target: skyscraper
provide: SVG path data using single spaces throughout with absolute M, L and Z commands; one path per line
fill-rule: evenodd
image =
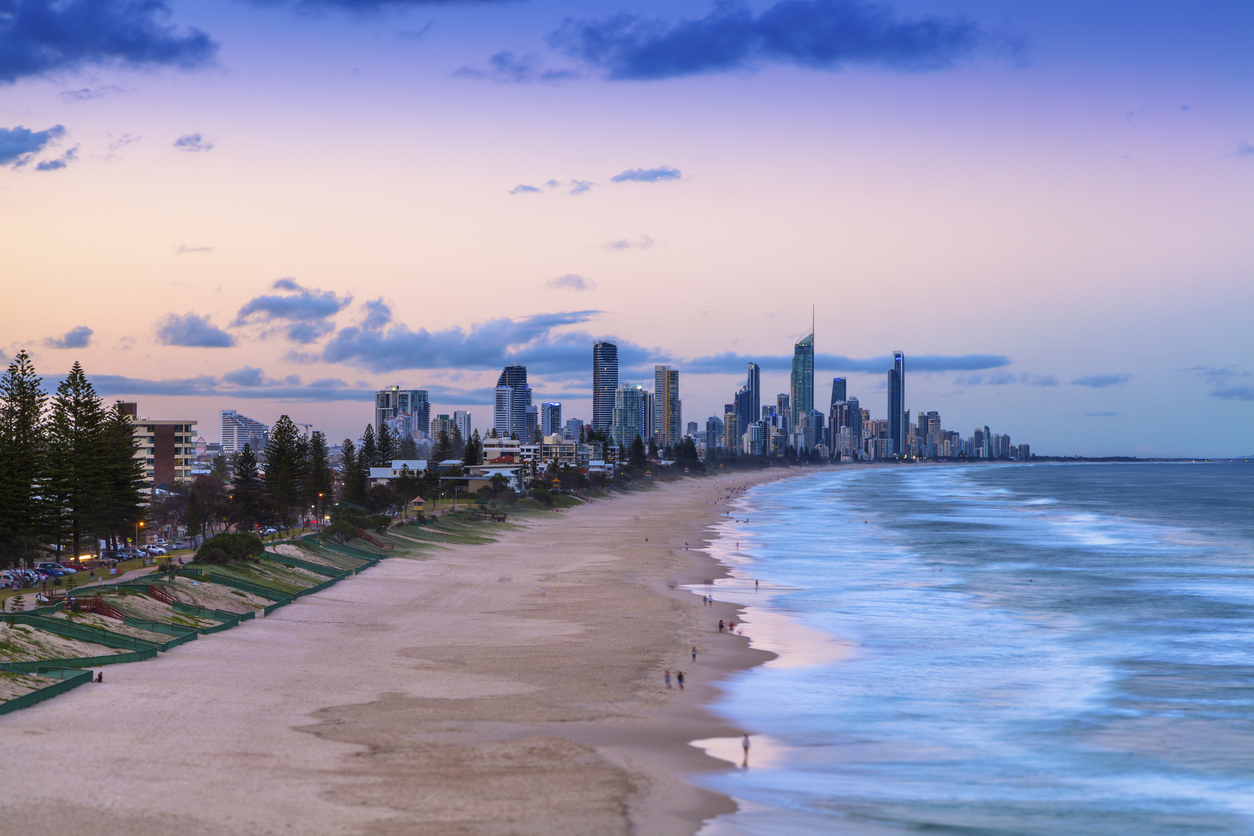
M 593 407 L 592 428 L 598 432 L 605 432 L 612 422 L 616 399 L 616 391 L 618 387 L 618 362 L 617 347 L 615 343 L 604 341 L 594 342 L 593 351 Z
M 841 377 L 833 378 L 831 402 L 831 406 L 847 401 L 847 383 L 846 378 Z
M 740 388 L 734 396 L 734 411 L 738 419 L 738 425 L 742 431 L 751 424 L 759 420 L 759 415 L 752 411 L 752 393 L 747 385 Z
M 679 396 L 679 372 L 663 365 L 656 365 L 655 370 L 655 383 L 654 436 L 659 447 L 669 446 L 678 442 L 681 437 L 681 423 L 682 417 Z
M 562 433 L 562 404 L 558 401 L 541 404 L 540 423 L 541 434 L 545 436 Z
M 753 416 L 751 420 L 756 421 L 761 409 L 760 367 L 756 363 L 748 362 L 747 384 L 746 384 L 749 394 L 749 407 L 748 411 L 749 415 Z
M 851 456 L 856 459 L 861 458 L 863 430 L 863 414 L 857 397 L 849 398 L 847 402 L 846 417 L 848 430 L 851 441 Z
M 706 424 L 705 441 L 706 449 L 711 453 L 723 444 L 723 432 L 724 422 L 716 416 L 710 416 L 707 420 Z
M 267 447 L 269 436 L 269 426 L 242 415 L 234 410 L 221 410 L 220 415 L 221 445 L 223 455 L 231 455 L 240 451 L 246 443 L 258 454 Z
M 796 428 L 802 416 L 808 415 L 813 408 L 814 356 L 814 336 L 813 331 L 795 344 L 790 386 L 791 413 L 790 428 Z
M 453 421 L 455 425 L 459 430 L 462 436 L 463 440 L 470 440 L 472 430 L 471 421 L 471 414 L 467 411 L 455 411 L 453 414 Z
M 907 422 L 904 395 L 904 353 L 895 350 L 893 358 L 894 364 L 888 373 L 888 423 L 889 437 L 893 443 L 893 454 L 903 458 L 906 451 Z
M 611 423 L 608 429 L 611 442 L 625 452 L 630 450 L 632 444 L 637 436 L 643 437 L 641 421 L 643 409 L 642 403 L 644 391 L 640 385 L 623 384 L 614 392 L 614 407 L 612 411 Z
M 376 392 L 376 405 L 375 428 L 376 432 L 390 419 L 411 415 L 413 431 L 419 431 L 424 434 L 429 433 L 430 409 L 428 390 L 404 390 L 395 385 Z
M 515 434 L 525 442 L 530 441 L 528 434 L 527 410 L 531 405 L 531 390 L 527 383 L 526 366 L 519 364 L 512 364 L 505 367 L 498 379 L 495 395 L 494 414 L 494 428 L 499 435 L 505 437 Z
M 780 417 L 783 422 L 782 429 L 786 432 L 790 431 L 792 424 L 792 415 L 789 395 L 785 393 L 781 393 L 777 395 L 777 407 L 776 414 Z

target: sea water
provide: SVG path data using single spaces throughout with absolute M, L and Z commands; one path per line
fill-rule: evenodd
M 865 834 L 1254 834 L 1254 464 L 1113 464 L 913 466 L 825 471 L 752 489 L 738 502 L 713 549 L 736 575 L 712 588 L 716 598 L 749 604 L 744 633 L 781 656 L 780 661 L 727 678 L 714 710 L 755 735 L 748 765 L 697 780 L 740 801 L 742 812 L 707 823 L 703 836 L 814 833 Z

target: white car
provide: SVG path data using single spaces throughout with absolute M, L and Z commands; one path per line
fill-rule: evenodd
M 150 545 L 142 548 L 150 555 L 167 555 L 167 550 L 161 546 L 157 545 Z

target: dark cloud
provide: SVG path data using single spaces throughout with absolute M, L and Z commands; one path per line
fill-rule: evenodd
M 412 41 L 416 41 L 421 39 L 434 27 L 434 20 L 429 20 L 421 29 L 415 30 L 410 29 L 406 30 L 401 30 L 397 32 L 397 36 L 402 39 Z
M 533 82 L 550 83 L 577 78 L 578 74 L 568 70 L 557 70 L 545 69 L 539 59 L 533 55 L 517 56 L 511 51 L 502 51 L 489 56 L 487 68 L 479 68 L 464 66 L 453 72 L 455 77 L 479 80 L 487 80 L 502 83 L 526 83 Z
M 235 340 L 233 336 L 211 323 L 208 316 L 200 316 L 190 312 L 184 315 L 168 314 L 157 322 L 156 335 L 159 344 L 173 346 L 222 348 L 235 346 Z
M 789 64 L 816 70 L 839 71 L 850 65 L 868 65 L 915 72 L 944 69 L 975 53 L 989 39 L 974 22 L 965 16 L 900 19 L 886 6 L 842 0 L 782 0 L 758 14 L 735 0 L 718 4 L 707 16 L 694 20 L 683 19 L 675 23 L 622 13 L 597 21 L 568 21 L 548 38 L 550 45 L 587 65 L 599 69 L 611 80 L 651 80 L 754 69 L 767 64 Z
M 170 15 L 170 6 L 158 0 L 0 0 L 0 83 L 13 83 L 22 78 L 37 77 L 88 66 L 120 64 L 133 67 L 174 66 L 189 69 L 210 64 L 219 46 L 207 35 L 195 29 L 180 31 L 166 23 Z
M 1254 401 L 1254 387 L 1248 386 L 1222 386 L 1214 389 L 1209 393 L 1212 397 L 1227 400 Z
M 1057 377 L 1050 375 L 1037 375 L 1025 373 L 1000 372 L 992 373 L 971 372 L 957 377 L 954 382 L 959 385 L 1022 385 L 1042 387 L 1054 387 L 1059 384 Z M 908 371 L 913 364 L 908 361 L 907 367 Z
M 46 347 L 60 349 L 79 349 L 89 347 L 94 330 L 86 326 L 78 326 L 71 329 L 60 337 L 44 339 L 43 343 Z
M 521 184 L 516 186 L 508 192 L 512 195 L 517 194 L 536 193 L 541 192 L 539 188 L 529 185 Z
M 42 131 L 32 131 L 20 125 L 10 129 L 0 128 L 0 167 L 5 165 L 17 168 L 24 166 L 30 162 L 34 155 L 42 151 L 65 134 L 65 128 L 59 124 Z M 4 17 L 0 16 L 0 22 Z
M 67 150 L 58 158 L 39 162 L 36 166 L 36 170 L 42 172 L 59 170 L 65 168 L 71 163 L 76 161 L 78 157 L 78 145 Z
M 632 249 L 650 249 L 656 242 L 650 236 L 641 234 L 637 239 L 621 239 L 603 244 L 601 248 L 610 251 L 620 251 Z
M 906 373 L 968 371 L 976 371 L 1003 367 L 1012 363 L 1008 357 L 1001 355 L 972 354 L 955 356 L 939 355 L 906 355 Z M 726 352 L 693 359 L 681 365 L 684 370 L 694 373 L 742 373 L 749 361 L 757 363 L 765 371 L 786 371 L 791 369 L 792 355 L 754 356 Z M 818 353 L 815 358 L 816 369 L 854 373 L 884 374 L 893 364 L 892 357 L 852 358 L 841 355 Z
M 181 379 L 154 380 L 114 375 L 92 374 L 91 379 L 97 392 L 104 397 L 138 396 L 189 396 L 312 402 L 359 401 L 372 399 L 375 389 L 365 386 L 350 387 L 337 378 L 326 378 L 304 385 L 298 376 L 289 376 L 281 380 L 268 379 L 260 370 L 246 367 L 219 377 L 206 375 Z
M 1238 380 L 1248 380 L 1252 376 L 1250 372 L 1241 370 L 1234 364 L 1221 367 L 1209 367 L 1205 366 L 1186 368 L 1181 371 L 1193 372 L 1207 381 L 1210 387 L 1209 395 L 1218 399 L 1229 400 L 1254 401 L 1254 387 L 1237 383 Z
M 625 182 L 645 182 L 650 183 L 681 178 L 681 171 L 666 165 L 651 169 L 629 169 L 611 178 L 612 182 L 618 183 Z
M 305 12 L 343 11 L 362 14 L 370 14 L 390 10 L 400 10 L 423 7 L 465 7 L 505 5 L 519 0 L 251 0 L 257 6 L 282 6 Z M 426 28 L 431 28 L 429 22 Z
M 83 101 L 87 101 L 101 98 L 107 95 L 120 93 L 124 90 L 116 85 L 107 85 L 97 88 L 83 88 L 76 90 L 69 90 L 61 92 L 59 95 L 62 100 L 68 102 Z
M 589 310 L 536 315 L 517 319 L 502 318 L 476 324 L 467 329 L 456 327 L 438 331 L 414 330 L 399 322 L 384 329 L 372 329 L 356 326 L 341 329 L 326 345 L 321 358 L 325 362 L 346 364 L 366 368 L 376 372 L 392 372 L 401 370 L 457 368 L 475 370 L 497 369 L 514 360 L 525 363 L 533 373 L 582 372 L 590 368 L 592 344 L 598 337 L 582 331 L 557 333 L 557 328 L 589 322 L 600 312 Z M 620 367 L 643 364 L 651 358 L 664 357 L 661 353 L 619 340 Z
M 240 310 L 232 324 L 236 326 L 251 324 L 264 324 L 275 325 L 285 322 L 283 328 L 288 339 L 301 344 L 311 343 L 330 333 L 334 327 L 330 319 L 351 303 L 352 297 L 339 297 L 335 292 L 304 288 L 291 278 L 282 278 L 273 283 L 272 289 L 284 291 L 290 295 L 263 295 L 250 300 Z
M 1103 374 L 1084 376 L 1072 380 L 1070 384 L 1095 388 L 1107 388 L 1124 384 L 1131 380 L 1131 375 L 1126 373 L 1120 373 L 1116 374 Z
M 590 181 L 575 180 L 570 183 L 571 189 L 569 193 L 571 195 L 577 195 L 582 194 L 592 189 L 596 184 Z
M 363 304 L 364 316 L 360 326 L 367 329 L 380 329 L 392 321 L 393 315 L 391 307 L 381 298 L 377 300 L 368 301 Z
M 567 274 L 550 280 L 546 283 L 549 288 L 567 288 L 577 290 L 588 290 L 595 289 L 597 285 L 595 281 L 587 277 L 576 274 Z
M 173 142 L 173 146 L 187 152 L 206 152 L 212 150 L 216 145 L 212 142 L 204 139 L 200 133 L 192 133 L 181 136 Z

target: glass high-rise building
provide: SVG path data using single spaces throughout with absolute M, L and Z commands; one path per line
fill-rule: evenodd
M 847 379 L 842 377 L 833 378 L 831 402 L 831 406 L 847 401 Z
M 540 414 L 540 428 L 542 436 L 547 436 L 555 434 L 562 435 L 562 404 L 558 402 L 549 402 L 541 405 Z
M 754 416 L 752 420 L 757 420 L 756 416 L 760 414 L 761 408 L 760 367 L 756 363 L 748 362 L 747 387 L 749 394 L 749 415 Z
M 429 394 L 427 390 L 404 390 L 397 386 L 392 386 L 376 392 L 376 406 L 375 427 L 376 433 L 390 419 L 395 419 L 402 416 L 410 416 L 413 422 L 404 422 L 412 427 L 412 432 L 429 433 L 430 415 Z
M 625 384 L 616 390 L 609 433 L 611 442 L 625 452 L 630 450 L 632 444 L 637 436 L 644 437 L 641 420 L 644 409 L 644 391 L 642 386 Z
M 532 404 L 532 390 L 527 384 L 526 366 L 521 364 L 512 364 L 505 367 L 498 379 L 495 395 L 494 414 L 494 428 L 499 436 L 508 438 L 512 433 L 525 442 L 529 442 L 528 409 Z
M 607 431 L 612 422 L 615 405 L 616 394 L 619 384 L 617 347 L 615 343 L 606 341 L 597 341 L 593 347 L 593 407 L 592 428 L 599 433 Z
M 908 419 L 905 408 L 904 389 L 904 354 L 897 350 L 893 356 L 894 366 L 888 372 L 888 434 L 893 443 L 893 453 L 901 458 L 906 454 L 906 444 Z
M 801 417 L 808 415 L 813 408 L 814 374 L 814 334 L 813 332 L 795 343 L 790 386 L 790 399 L 791 403 L 790 428 L 794 429 L 799 426 Z

